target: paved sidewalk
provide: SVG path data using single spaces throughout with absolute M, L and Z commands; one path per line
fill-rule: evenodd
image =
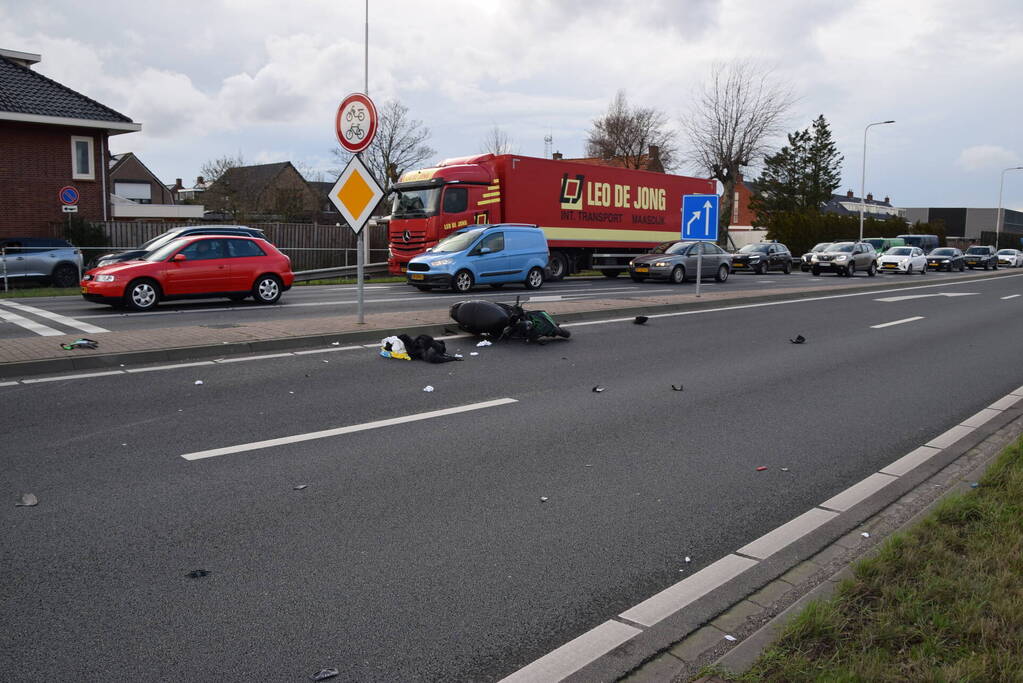
M 180 327 L 155 327 L 148 329 L 86 335 L 100 343 L 97 349 L 63 350 L 59 344 L 75 340 L 74 333 L 63 337 L 35 337 L 0 340 L 0 380 L 35 374 L 102 368 L 127 363 L 159 362 L 316 346 L 334 343 L 370 343 L 389 335 L 403 332 L 436 336 L 456 333 L 457 329 L 448 314 L 449 305 L 471 297 L 451 297 L 438 302 L 438 309 L 389 313 L 368 313 L 360 326 L 355 315 L 345 315 L 259 322 L 232 323 L 227 315 L 221 323 Z M 684 285 L 684 293 L 635 298 L 570 301 L 541 301 L 527 307 L 548 310 L 562 323 L 614 316 L 646 315 L 721 305 L 774 301 L 801 298 L 810 292 L 831 295 L 938 283 L 861 278 L 863 282 L 840 287 L 813 285 L 776 292 L 731 292 L 726 289 L 716 289 L 696 297 L 694 284 Z M 507 294 L 509 302 L 522 292 L 509 290 Z M 525 295 L 543 297 L 543 290 Z

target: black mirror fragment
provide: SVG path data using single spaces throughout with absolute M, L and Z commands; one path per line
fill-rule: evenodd
M 645 324 L 649 318 L 646 316 L 639 315 L 634 318 L 633 323 L 639 325 Z
M 797 335 L 795 338 L 791 339 L 790 340 L 791 343 L 796 344 L 801 344 L 805 342 L 805 338 L 801 335 Z

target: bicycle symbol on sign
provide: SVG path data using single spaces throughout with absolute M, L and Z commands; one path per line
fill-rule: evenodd
M 366 118 L 366 113 L 365 109 L 361 108 L 354 108 L 348 110 L 346 114 L 346 119 L 349 123 L 354 119 L 361 122 Z
M 361 140 L 364 136 L 365 132 L 358 123 L 353 123 L 346 132 L 346 138 L 351 139 L 357 139 Z

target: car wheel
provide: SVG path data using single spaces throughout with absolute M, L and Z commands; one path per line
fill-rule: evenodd
M 790 260 L 786 260 L 783 266 L 782 270 L 785 275 L 790 274 L 792 269 L 791 266 L 791 262 Z
M 877 266 L 875 262 L 871 262 L 867 272 L 869 277 L 875 277 L 877 273 Z
M 922 266 L 921 270 L 921 274 L 923 275 L 927 273 L 927 267 L 926 263 Z
M 913 273 L 913 268 L 912 264 L 909 264 L 907 267 L 907 272 L 906 270 L 907 275 L 912 275 Z
M 672 284 L 681 284 L 685 279 L 685 272 L 683 267 L 681 265 L 677 266 L 671 271 L 670 280 Z
M 129 284 L 125 291 L 125 304 L 134 311 L 145 311 L 150 310 L 156 306 L 160 297 L 158 284 L 155 281 L 147 279 L 140 279 Z
M 810 271 L 810 267 L 804 264 L 801 264 L 800 268 L 801 272 L 808 272 Z
M 855 275 L 856 267 L 854 262 L 850 262 L 846 267 L 845 272 L 846 277 L 852 277 Z
M 603 270 L 602 273 L 604 277 L 611 279 L 618 277 L 622 271 L 618 270 Z
M 965 270 L 965 266 L 964 264 L 960 264 L 959 268 L 959 272 L 964 272 Z M 951 270 L 951 265 L 950 267 L 950 272 Z
M 728 266 L 722 263 L 719 267 L 715 276 L 715 280 L 720 283 L 726 282 L 729 276 L 730 272 Z
M 989 270 L 990 266 L 989 268 L 988 262 L 987 264 L 986 261 L 983 267 L 983 268 L 985 271 Z
M 820 276 L 820 272 L 819 268 L 815 267 L 814 266 L 811 270 L 813 276 L 818 277 Z
M 537 267 L 533 267 L 528 273 L 524 284 L 526 288 L 533 290 L 538 289 L 543 286 L 544 278 L 543 271 Z
M 643 282 L 646 278 L 642 276 L 634 275 L 636 274 L 631 274 L 630 276 L 633 281 L 639 283 Z
M 258 277 L 253 287 L 252 294 L 256 302 L 260 304 L 273 304 L 277 302 L 283 293 L 280 279 L 275 275 L 268 274 Z
M 453 292 L 464 293 L 468 292 L 473 288 L 474 280 L 472 274 L 466 270 L 461 270 L 454 275 L 451 282 L 451 288 Z
M 999 265 L 997 262 L 992 265 L 994 266 L 992 266 L 994 270 L 997 270 L 999 266 Z
M 51 277 L 51 281 L 54 287 L 61 288 L 67 288 L 75 286 L 79 281 L 77 269 L 69 264 L 59 264 L 53 271 Z
M 758 275 L 763 275 L 767 273 L 767 263 L 759 263 L 754 272 Z

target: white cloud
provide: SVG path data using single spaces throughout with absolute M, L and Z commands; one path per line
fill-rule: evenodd
M 1018 165 L 1020 160 L 1019 155 L 1003 147 L 995 145 L 979 145 L 966 148 L 961 151 L 955 164 L 967 171 L 998 170 L 1014 165 Z

